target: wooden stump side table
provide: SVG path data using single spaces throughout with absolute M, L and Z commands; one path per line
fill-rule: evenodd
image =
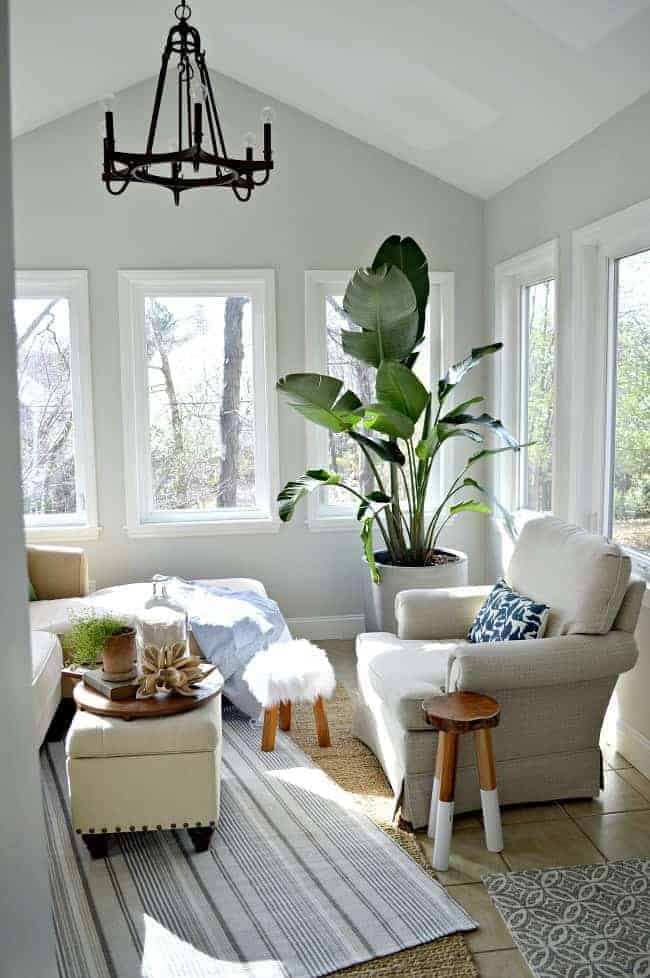
M 487 850 L 494 852 L 503 851 L 503 841 L 495 768 L 490 729 L 498 725 L 500 718 L 500 707 L 497 701 L 486 695 L 463 691 L 433 698 L 423 703 L 426 720 L 439 733 L 428 829 L 428 835 L 434 839 L 432 864 L 435 869 L 444 871 L 448 870 L 454 811 L 454 796 L 457 760 L 458 739 L 460 735 L 472 732 L 474 738 Z

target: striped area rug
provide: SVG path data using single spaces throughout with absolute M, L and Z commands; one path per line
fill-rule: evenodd
M 60 978 L 312 978 L 477 926 L 473 920 L 395 843 L 352 805 L 349 797 L 286 736 L 280 733 L 274 753 L 259 752 L 260 730 L 232 708 L 225 707 L 221 819 L 209 853 L 195 854 L 185 831 L 124 834 L 114 838 L 110 859 L 93 861 L 71 828 L 67 806 L 64 743 L 48 743 L 41 754 Z

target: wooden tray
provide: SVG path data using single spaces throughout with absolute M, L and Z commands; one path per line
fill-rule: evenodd
M 78 708 L 95 714 L 128 720 L 170 716 L 179 714 L 192 710 L 214 698 L 222 691 L 223 681 L 220 675 L 211 675 L 196 687 L 197 696 L 189 697 L 174 693 L 157 693 L 154 697 L 147 699 L 110 700 L 91 688 L 87 687 L 83 681 L 78 682 L 73 691 L 73 697 Z

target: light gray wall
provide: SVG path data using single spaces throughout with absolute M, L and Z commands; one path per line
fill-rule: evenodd
M 577 143 L 487 202 L 485 211 L 486 291 L 487 308 L 492 324 L 494 307 L 493 284 L 494 268 L 497 263 L 556 236 L 560 238 L 560 308 L 558 341 L 560 366 L 558 377 L 558 454 L 560 461 L 560 492 L 563 499 L 568 497 L 568 393 L 571 386 L 571 358 L 563 355 L 570 337 L 571 259 L 571 231 L 650 197 L 650 98 L 649 94 L 634 103 Z M 647 692 L 650 687 L 650 607 L 643 607 L 637 634 L 641 654 L 637 668 L 618 683 L 620 718 L 647 740 L 648 760 L 650 764 L 650 712 L 647 706 Z M 488 545 L 488 574 L 497 572 L 494 561 L 498 547 Z
M 176 540 L 128 540 L 122 528 L 125 520 L 120 405 L 120 377 L 116 271 L 121 267 L 273 267 L 277 270 L 278 372 L 304 369 L 304 270 L 312 268 L 346 268 L 369 262 L 382 238 L 393 232 L 413 235 L 423 245 L 433 269 L 456 272 L 456 348 L 459 355 L 483 339 L 482 202 L 291 108 L 278 104 L 275 136 L 277 171 L 247 206 L 237 203 L 228 191 L 200 191 L 186 194 L 179 209 L 174 207 L 169 192 L 134 185 L 121 198 L 109 198 L 100 182 L 100 106 L 80 111 L 15 141 L 16 256 L 18 268 L 89 268 L 99 515 L 104 528 L 100 542 L 87 545 L 91 574 L 100 585 L 147 578 L 156 571 L 198 576 L 253 575 L 263 579 L 289 617 L 353 614 L 362 610 L 360 560 L 357 533 L 309 533 L 304 526 L 304 510 L 277 535 L 222 536 Z M 229 143 L 241 146 L 245 130 L 259 130 L 259 113 L 268 97 L 217 75 L 215 85 Z M 152 80 L 118 95 L 115 108 L 118 144 L 141 146 L 151 113 Z M 305 471 L 305 422 L 280 405 L 280 477 L 283 482 Z M 483 523 L 471 513 L 450 530 L 446 543 L 469 550 L 473 579 L 483 580 Z
M 2 640 L 2 679 L 0 693 L 0 977 L 53 978 L 56 972 L 50 912 L 50 895 L 45 854 L 43 814 L 37 752 L 34 736 L 27 602 L 27 587 L 21 501 L 17 476 L 19 466 L 18 421 L 16 406 L 15 341 L 11 303 L 13 292 L 13 273 L 10 130 L 6 0 L 0 0 L 0 172 L 4 178 L 0 182 L 0 403 L 0 625 Z

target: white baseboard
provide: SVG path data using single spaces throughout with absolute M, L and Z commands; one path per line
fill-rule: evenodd
M 306 638 L 311 640 L 346 639 L 354 639 L 357 635 L 365 630 L 365 615 L 345 615 L 343 616 L 329 616 L 298 618 L 288 619 L 287 623 L 293 636 L 297 638 Z
M 650 740 L 634 728 L 619 718 L 617 722 L 617 750 L 635 767 L 646 777 L 650 779 Z

